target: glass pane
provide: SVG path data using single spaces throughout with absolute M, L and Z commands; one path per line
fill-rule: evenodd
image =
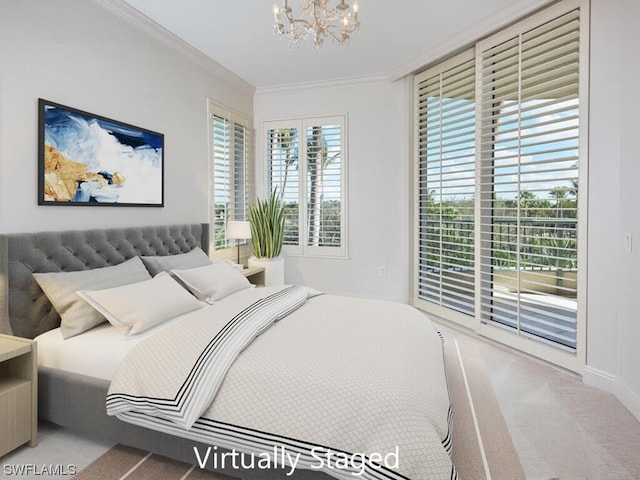
M 234 195 L 233 216 L 234 220 L 239 221 L 243 221 L 247 219 L 247 171 L 247 161 L 246 157 L 247 145 L 247 134 L 246 127 L 238 124 L 234 124 L 234 166 L 233 191 Z
M 229 244 L 226 238 L 226 223 L 230 213 L 231 204 L 231 165 L 230 160 L 231 148 L 231 144 L 228 120 L 218 116 L 214 116 L 212 124 L 213 134 L 213 194 L 214 210 L 213 215 L 214 243 L 214 249 L 219 249 L 226 248 Z
M 297 128 L 267 129 L 267 157 L 269 189 L 277 188 L 284 207 L 285 224 L 283 245 L 299 245 L 299 239 L 299 136 Z
M 512 328 L 519 332 L 572 349 L 576 349 L 577 299 L 577 239 L 579 131 L 577 36 L 573 34 L 549 35 L 556 43 L 565 42 L 563 51 L 573 54 L 560 57 L 549 53 L 542 43 L 550 27 L 542 26 L 544 36 L 533 30 L 515 39 L 511 44 L 520 43 L 519 48 L 512 48 L 512 61 L 503 63 L 517 66 L 517 75 L 506 77 L 497 68 L 487 69 L 483 82 L 483 92 L 493 93 L 492 99 L 486 101 L 484 115 L 487 135 L 483 137 L 483 182 L 485 186 L 482 207 L 484 221 L 489 227 L 489 234 L 483 247 L 483 257 L 489 274 L 483 285 L 483 319 Z M 484 55 L 484 65 L 492 65 L 492 52 Z M 573 13 L 567 16 L 567 22 L 573 21 Z
M 419 270 L 418 295 L 424 300 L 470 315 L 474 314 L 475 283 L 474 258 L 475 142 L 474 61 L 467 61 L 452 69 L 425 81 L 420 87 L 421 98 L 418 109 L 420 118 L 419 135 Z
M 340 247 L 342 242 L 341 235 L 342 157 L 341 125 L 319 125 L 307 128 L 307 225 L 306 240 L 308 246 L 321 247 Z

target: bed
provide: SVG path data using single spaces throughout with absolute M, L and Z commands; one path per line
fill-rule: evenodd
M 198 310 L 174 318 L 122 346 L 122 336 L 113 335 L 113 328 L 104 323 L 61 343 L 84 345 L 67 359 L 50 361 L 39 369 L 39 418 L 192 464 L 195 452 L 206 452 L 213 444 L 218 454 L 236 451 L 260 455 L 260 450 L 284 445 L 298 455 L 300 469 L 285 465 L 245 464 L 239 472 L 237 462 L 202 462 L 203 467 L 241 478 L 413 478 L 406 472 L 420 471 L 419 478 L 456 478 L 455 468 L 434 448 L 439 476 L 431 477 L 427 451 L 421 462 L 419 442 L 411 469 L 388 467 L 381 461 L 364 466 L 353 461 L 368 457 L 391 436 L 403 437 L 405 431 L 415 429 L 414 436 L 422 436 L 422 430 L 433 430 L 429 424 L 422 428 L 389 420 L 403 409 L 424 409 L 420 401 L 406 402 L 401 392 L 412 390 L 412 395 L 424 395 L 426 404 L 437 411 L 432 442 L 446 453 L 451 448 L 450 428 L 451 416 L 441 348 L 434 340 L 438 334 L 422 315 L 419 328 L 428 345 L 424 353 L 418 345 L 390 358 L 380 354 L 394 336 L 398 345 L 413 340 L 401 336 L 408 318 L 417 313 L 409 307 L 383 302 L 335 297 L 294 286 L 269 289 L 247 289 Z M 209 233 L 206 223 L 166 226 L 0 235 L 0 330 L 5 333 L 59 343 L 59 316 L 35 280 L 34 273 L 89 270 L 121 264 L 136 257 L 184 255 L 197 249 L 207 250 Z M 182 415 L 190 428 L 179 430 L 164 417 L 155 425 L 149 425 L 149 415 L 129 409 L 131 397 L 139 408 L 141 398 L 156 398 L 155 394 L 143 396 L 127 391 L 127 369 L 139 373 L 151 367 L 127 362 L 132 344 L 152 345 L 155 341 L 161 351 L 163 341 L 191 343 L 184 326 L 195 324 L 194 316 L 222 318 L 220 312 L 229 310 L 230 320 L 254 311 L 259 303 L 268 303 L 271 320 L 258 320 L 245 349 L 244 340 L 235 345 L 234 359 L 217 381 L 203 373 L 200 382 L 205 388 L 217 382 L 220 389 L 206 394 L 216 400 L 201 413 L 207 401 Z M 303 379 L 307 367 L 299 367 L 296 355 L 318 365 L 314 379 L 324 372 L 331 377 L 323 384 Z M 170 383 L 161 379 L 179 377 L 191 369 L 187 362 L 174 373 L 148 371 L 141 376 L 147 379 L 157 375 L 163 389 Z M 393 462 L 397 456 L 410 457 L 408 442 L 379 450 Z M 82 348 L 104 355 L 92 355 L 97 368 L 86 370 L 75 368 L 83 357 Z M 435 372 L 429 381 L 413 370 L 423 357 Z M 335 436 L 353 432 L 369 421 L 369 431 L 363 427 L 364 439 L 335 440 Z M 386 325 L 387 332 L 369 335 L 369 322 Z M 326 434 L 325 440 L 303 438 L 306 429 Z M 354 396 L 357 408 L 340 411 L 348 396 Z M 370 368 L 350 369 L 355 357 L 370 364 Z M 242 420 L 253 411 L 261 413 L 256 425 Z M 375 430 L 384 430 L 384 423 L 391 423 L 384 440 Z M 120 416 L 121 420 L 105 413 L 105 398 L 112 413 Z M 207 436 L 192 435 L 196 428 L 209 431 Z M 324 337 L 325 346 L 314 352 L 313 347 Z M 234 429 L 221 437 L 221 426 Z M 328 410 L 318 417 L 310 418 L 319 409 Z M 155 337 L 149 341 L 137 341 L 145 336 Z M 147 364 L 162 362 L 162 355 Z M 229 422 L 224 415 L 239 416 Z M 295 395 L 282 394 L 289 387 Z M 388 327 L 394 321 L 403 328 Z M 362 379 L 363 385 L 349 387 Z M 377 354 L 367 357 L 366 349 Z M 353 451 L 340 446 L 354 445 Z M 275 424 L 274 416 L 282 416 Z

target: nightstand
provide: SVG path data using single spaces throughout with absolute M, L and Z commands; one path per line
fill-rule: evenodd
M 249 280 L 249 282 L 259 287 L 264 286 L 265 282 L 265 271 L 264 267 L 249 267 L 242 270 L 241 271 L 245 277 Z
M 30 447 L 35 447 L 37 443 L 37 345 L 35 341 L 28 339 L 6 335 L 0 335 L 0 432 L 0 458 L 19 446 L 28 442 Z

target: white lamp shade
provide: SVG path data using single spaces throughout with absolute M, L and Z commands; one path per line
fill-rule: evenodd
M 246 221 L 228 221 L 227 224 L 226 235 L 227 239 L 251 239 L 251 233 L 250 222 Z

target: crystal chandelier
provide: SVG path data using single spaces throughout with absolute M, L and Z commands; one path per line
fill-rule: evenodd
M 317 47 L 321 46 L 327 36 L 340 44 L 345 44 L 359 27 L 357 2 L 352 7 L 344 0 L 340 0 L 338 5 L 332 8 L 328 5 L 330 0 L 305 0 L 298 17 L 294 15 L 293 9 L 289 5 L 288 0 L 284 0 L 284 4 L 281 8 L 274 4 L 273 10 L 275 19 L 274 31 L 279 35 L 290 40 L 291 46 L 300 42 L 312 42 Z

